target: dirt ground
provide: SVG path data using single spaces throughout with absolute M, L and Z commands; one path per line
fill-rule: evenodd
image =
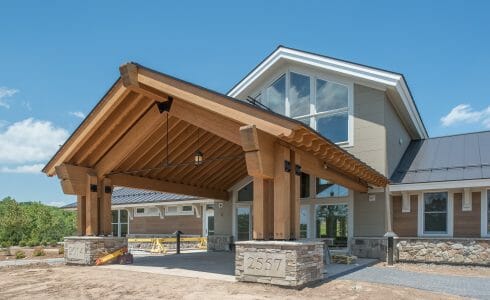
M 10 251 L 10 255 L 9 256 L 6 250 L 0 250 L 0 261 L 7 260 L 14 260 L 16 259 L 15 255 L 16 251 L 20 250 L 24 252 L 26 257 L 22 259 L 34 259 L 38 260 L 40 259 L 55 258 L 59 258 L 64 256 L 63 254 L 59 254 L 59 248 L 57 247 L 43 247 L 43 249 L 45 253 L 45 255 L 41 256 L 33 256 L 34 248 L 30 247 L 11 247 Z
M 456 297 L 408 288 L 344 280 L 336 280 L 299 290 L 286 289 L 268 285 L 226 282 L 220 281 L 124 271 L 92 267 L 54 266 L 37 265 L 32 266 L 0 268 L 0 299 L 132 299 L 136 298 L 149 299 L 267 299 L 337 299 L 459 299 Z
M 435 264 L 413 263 L 398 263 L 391 267 L 387 266 L 386 263 L 380 263 L 375 266 L 378 267 L 384 267 L 395 268 L 406 271 L 428 273 L 446 275 L 458 275 L 462 276 L 483 277 L 490 277 L 490 267 L 470 266 L 462 266 L 440 265 Z

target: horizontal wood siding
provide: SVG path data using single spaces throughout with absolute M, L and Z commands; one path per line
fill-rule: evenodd
M 393 196 L 393 229 L 396 234 L 401 237 L 417 237 L 417 225 L 418 217 L 417 219 L 418 201 L 418 195 L 410 195 L 410 212 L 406 213 L 402 213 L 402 196 Z
M 454 237 L 480 237 L 480 227 L 481 219 L 480 215 L 481 211 L 481 192 L 472 192 L 472 211 L 462 211 L 462 193 L 454 193 Z
M 168 216 L 163 219 L 157 216 L 147 217 L 135 217 L 129 221 L 129 230 L 130 234 L 172 234 L 178 230 L 182 231 L 184 234 L 197 235 L 202 235 L 202 219 L 198 218 L 194 215 L 190 216 Z

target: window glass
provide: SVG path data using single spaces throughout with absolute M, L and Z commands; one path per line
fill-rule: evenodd
M 309 208 L 308 206 L 303 206 L 302 208 L 301 206 L 300 217 L 300 238 L 307 238 L 308 226 L 309 212 L 308 214 Z
M 302 172 L 301 174 L 300 183 L 300 198 L 309 198 L 310 196 L 310 175 L 306 173 Z
M 332 183 L 327 180 L 320 178 L 316 178 L 316 193 L 317 191 L 316 197 L 320 198 L 329 197 L 344 197 L 348 196 L 348 189 L 340 185 Z
M 183 206 L 182 209 L 182 211 L 186 211 L 187 212 L 192 211 L 192 206 Z
M 316 81 L 316 111 L 321 112 L 328 111 L 336 109 L 348 107 L 348 89 L 346 86 L 318 79 Z
M 290 75 L 289 100 L 290 110 L 290 117 L 296 117 L 310 114 L 310 77 L 298 74 L 291 72 Z
M 321 205 L 317 206 L 316 211 L 316 232 L 317 238 L 333 238 L 333 247 L 340 247 L 342 248 L 347 247 L 347 233 L 348 227 L 347 223 L 348 209 L 347 205 L 341 204 L 343 205 Z
M 273 111 L 280 114 L 285 115 L 285 108 L 286 82 L 285 75 L 283 75 L 271 85 L 266 90 L 267 101 L 265 105 Z
M 214 235 L 214 216 L 208 216 L 208 236 L 210 235 Z
M 237 239 L 238 241 L 249 240 L 250 238 L 250 207 L 238 207 L 237 210 Z
M 143 208 L 137 208 L 136 211 L 138 214 L 143 214 L 145 211 L 145 209 Z
M 116 223 L 114 224 L 112 224 L 112 235 L 116 237 L 120 236 L 119 235 L 118 228 L 118 224 Z
M 238 191 L 238 201 L 253 201 L 253 182 L 251 182 L 244 187 Z
M 435 193 L 424 193 L 424 233 L 447 233 L 447 204 L 448 192 L 437 192 Z
M 124 237 L 128 234 L 128 224 L 122 224 L 120 225 L 121 229 L 121 235 L 119 236 Z
M 118 210 L 113 210 L 111 211 L 112 217 L 112 223 L 118 223 Z
M 487 227 L 487 233 L 490 234 L 490 190 L 488 190 L 487 193 L 487 200 L 488 206 L 487 219 L 488 219 L 487 225 L 488 229 Z
M 346 112 L 344 113 L 317 117 L 317 131 L 322 135 L 330 140 L 335 143 L 346 142 L 348 139 L 348 113 Z
M 120 223 L 128 223 L 128 211 L 124 209 L 122 210 L 120 210 Z
M 301 118 L 295 119 L 305 124 L 306 125 L 311 127 L 311 122 L 310 124 L 311 117 L 304 117 L 306 118 Z

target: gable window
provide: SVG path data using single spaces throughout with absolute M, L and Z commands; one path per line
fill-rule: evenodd
M 344 197 L 348 196 L 348 189 L 340 185 L 332 183 L 327 180 L 320 178 L 316 178 L 316 197 L 318 198 L 333 197 Z
M 249 201 L 253 201 L 253 182 L 251 182 L 244 187 L 238 191 L 238 195 L 237 200 L 240 202 Z
M 350 117 L 352 113 L 352 85 L 335 82 L 322 77 L 313 76 L 292 71 L 287 71 L 265 88 L 257 93 L 255 99 L 261 102 L 275 112 L 295 119 L 309 126 L 334 143 L 347 144 L 352 140 L 350 124 Z
M 285 110 L 286 88 L 286 79 L 285 75 L 283 75 L 269 86 L 266 90 L 266 94 L 267 98 L 265 100 L 265 105 L 275 112 L 280 114 L 285 115 Z
M 423 227 L 424 229 L 424 233 L 433 234 L 446 234 L 448 231 L 448 192 L 434 192 L 432 193 L 424 193 L 423 213 L 424 219 L 424 223 Z
M 302 172 L 301 174 L 300 181 L 300 198 L 309 198 L 310 196 L 310 175 L 306 173 Z

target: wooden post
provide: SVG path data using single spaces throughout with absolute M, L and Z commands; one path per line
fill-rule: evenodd
M 288 171 L 286 169 L 290 163 L 290 150 L 279 144 L 275 144 L 274 151 L 274 239 L 279 240 L 289 240 L 291 236 L 290 234 L 291 230 L 291 206 L 290 201 L 291 197 L 290 195 L 291 191 L 290 184 L 291 181 L 290 176 L 290 171 L 294 172 L 294 168 Z
M 301 177 L 300 164 L 300 157 L 299 153 L 291 150 L 290 155 L 291 161 L 290 184 L 290 194 L 291 216 L 291 239 L 300 239 L 300 181 Z
M 86 198 L 85 196 L 77 195 L 77 235 L 79 236 L 83 236 L 85 235 L 86 225 Z
M 111 180 L 107 178 L 99 181 L 99 206 L 100 210 L 99 217 L 100 231 L 101 235 L 110 235 L 112 232 L 112 223 L 111 219 L 112 219 L 111 207 L 112 189 Z
M 271 202 L 273 202 L 273 187 L 272 180 L 265 179 L 260 177 L 254 177 L 253 182 L 253 188 L 254 192 L 253 199 L 253 240 L 263 240 L 270 239 L 273 232 L 273 206 L 271 206 Z
M 98 221 L 99 217 L 98 212 L 98 195 L 97 176 L 88 174 L 87 177 L 86 205 L 86 236 L 97 236 L 99 232 Z

